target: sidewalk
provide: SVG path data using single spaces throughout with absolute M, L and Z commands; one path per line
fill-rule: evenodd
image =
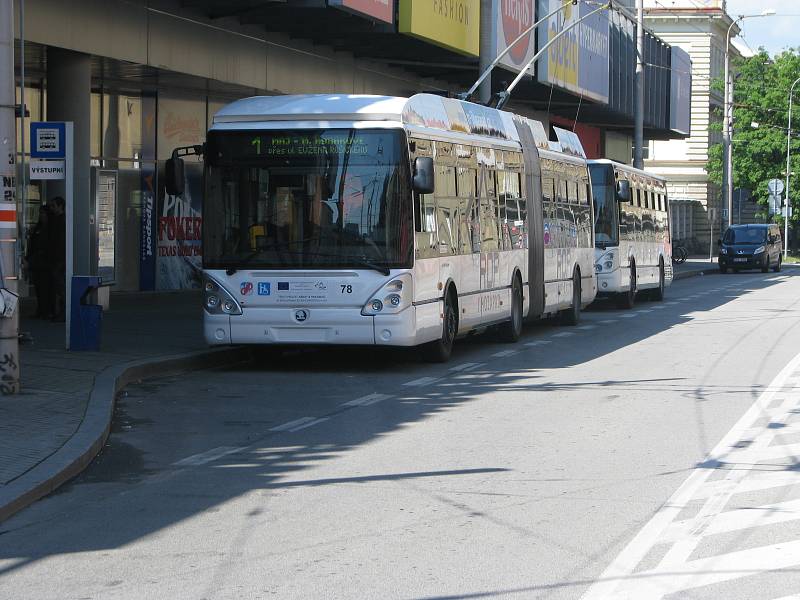
M 710 274 L 719 272 L 718 264 L 715 257 L 714 262 L 710 262 L 707 256 L 705 257 L 693 257 L 689 258 L 682 264 L 673 264 L 674 280 L 682 279 L 703 274 Z
M 178 371 L 245 360 L 247 355 L 240 349 L 209 350 L 202 337 L 200 292 L 126 294 L 112 295 L 110 311 L 104 314 L 101 352 L 68 352 L 64 350 L 64 325 L 27 318 L 22 319 L 20 331 L 30 335 L 32 343 L 20 344 L 22 393 L 15 396 L 0 396 L 0 521 L 49 492 L 82 470 L 102 447 L 109 429 L 114 399 L 118 390 L 131 381 L 147 376 L 158 376 Z
M 245 361 L 251 354 L 244 348 L 208 349 L 202 337 L 201 324 L 201 296 L 198 292 L 120 294 L 112 296 L 110 311 L 104 314 L 102 352 L 65 352 L 64 347 L 64 325 L 23 318 L 20 331 L 31 335 L 32 343 L 21 345 L 22 394 L 0 398 L 0 522 L 54 489 L 81 471 L 101 449 L 110 428 L 114 399 L 118 391 L 132 381 L 187 370 Z M 675 265 L 676 279 L 717 272 L 717 265 L 705 259 L 690 259 L 682 265 Z

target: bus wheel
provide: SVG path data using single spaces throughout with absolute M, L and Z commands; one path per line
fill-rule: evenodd
M 630 276 L 629 291 L 618 295 L 617 302 L 619 308 L 627 309 L 631 309 L 635 306 L 636 290 L 636 272 L 635 263 L 631 263 L 630 270 Z
M 499 336 L 501 341 L 509 343 L 514 343 L 518 341 L 521 336 L 523 320 L 523 300 L 522 287 L 519 278 L 515 275 L 513 280 L 511 292 L 511 315 L 510 320 L 500 326 L 499 331 Z
M 573 326 L 578 324 L 580 320 L 582 300 L 581 282 L 580 273 L 576 270 L 573 275 L 573 279 L 572 283 L 573 293 L 572 304 L 570 308 L 562 312 L 562 322 L 567 325 Z
M 651 295 L 652 299 L 656 301 L 663 301 L 665 296 L 665 280 L 664 265 L 662 260 L 659 265 L 659 287 L 652 290 Z
M 443 329 L 441 338 L 423 346 L 423 354 L 426 361 L 440 363 L 447 362 L 450 358 L 458 326 L 458 317 L 453 293 L 449 292 L 445 296 L 443 310 Z

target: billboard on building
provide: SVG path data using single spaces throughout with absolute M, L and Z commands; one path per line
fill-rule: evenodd
M 535 0 L 500 0 L 497 7 L 498 12 L 495 16 L 495 30 L 496 55 L 498 55 L 511 45 L 520 35 L 535 23 Z M 500 64 L 512 71 L 520 72 L 525 65 L 534 55 L 536 51 L 535 40 L 535 32 L 532 31 L 511 47 L 510 51 L 501 59 Z
M 389 24 L 393 24 L 394 20 L 395 0 L 328 0 L 328 5 L 333 7 L 340 8 L 366 16 Z
M 480 8 L 480 0 L 450 0 L 446 1 L 428 0 L 400 0 L 399 13 L 399 32 L 410 35 L 463 54 L 474 56 L 479 56 Z
M 604 10 L 586 19 L 557 39 L 539 61 L 537 71 L 538 80 L 600 102 L 607 103 L 609 96 L 609 18 L 608 11 Z M 595 4 L 582 3 L 575 5 L 568 3 L 560 11 L 539 26 L 538 39 L 539 49 L 571 25 L 598 8 Z M 562 0 L 538 0 L 538 14 L 543 16 L 551 12 L 563 4 Z
M 691 118 L 692 62 L 689 54 L 681 48 L 673 46 L 671 50 L 671 62 L 670 103 L 669 107 L 670 113 L 670 130 L 686 135 L 691 135 Z

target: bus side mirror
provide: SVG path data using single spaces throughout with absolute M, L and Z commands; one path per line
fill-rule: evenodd
M 434 192 L 434 165 L 433 158 L 429 157 L 417 157 L 414 162 L 414 166 L 412 180 L 412 186 L 414 191 L 421 194 L 429 194 Z
M 167 160 L 165 166 L 165 185 L 167 194 L 171 196 L 182 196 L 184 192 L 184 160 L 174 155 Z
M 616 192 L 618 201 L 621 202 L 630 202 L 631 198 L 631 190 L 629 181 L 625 180 L 622 180 L 617 183 L 617 188 Z

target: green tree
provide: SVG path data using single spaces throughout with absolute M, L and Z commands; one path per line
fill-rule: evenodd
M 734 91 L 733 158 L 734 187 L 751 190 L 763 213 L 767 213 L 768 197 L 767 182 L 774 178 L 785 179 L 789 101 L 790 86 L 800 75 L 800 53 L 796 50 L 789 50 L 771 58 L 763 49 L 753 57 L 736 61 L 732 68 L 735 75 Z M 794 210 L 789 226 L 796 228 L 800 222 L 800 84 L 797 84 L 794 97 L 791 169 L 795 174 L 791 181 L 791 198 Z M 707 170 L 712 181 L 722 186 L 722 143 L 711 146 Z M 712 83 L 715 89 L 722 91 L 722 79 Z M 722 131 L 721 121 L 711 126 L 713 130 Z

